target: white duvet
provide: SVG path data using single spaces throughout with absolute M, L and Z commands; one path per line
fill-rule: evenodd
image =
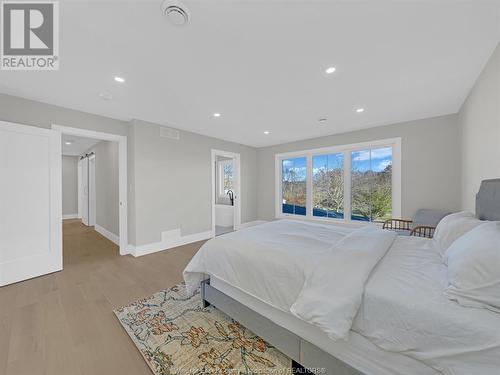
M 435 241 L 413 237 L 398 237 L 384 258 L 377 266 L 366 285 L 363 302 L 354 321 L 352 329 L 369 339 L 383 349 L 404 354 L 421 361 L 445 374 L 476 375 L 487 375 L 500 374 L 500 314 L 486 309 L 464 307 L 448 299 L 445 292 L 448 285 L 447 270 Z
M 435 241 L 412 237 L 399 237 L 394 241 L 390 231 L 387 237 L 374 228 L 359 229 L 284 220 L 247 229 L 214 239 L 206 243 L 188 265 L 184 274 L 189 290 L 195 290 L 202 280 L 211 275 L 273 306 L 319 327 L 333 339 L 346 338 L 350 329 L 364 336 L 383 349 L 404 354 L 423 362 L 444 374 L 487 375 L 500 373 L 500 314 L 484 309 L 466 308 L 447 298 L 444 293 L 448 285 L 446 269 Z
M 204 245 L 193 258 L 184 271 L 184 277 L 188 290 L 193 292 L 207 276 L 214 276 L 279 309 L 293 314 L 303 320 L 320 328 L 333 339 L 346 339 L 362 300 L 365 283 L 374 267 L 385 254 L 394 240 L 396 233 L 381 230 L 374 226 L 367 226 L 356 229 L 339 226 L 321 225 L 289 220 L 281 220 L 257 226 L 215 238 Z

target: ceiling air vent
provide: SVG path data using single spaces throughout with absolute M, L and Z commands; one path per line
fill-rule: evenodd
M 185 6 L 180 1 L 176 0 L 165 0 L 162 4 L 162 9 L 163 13 L 169 20 L 173 25 L 180 26 L 187 24 L 189 20 L 189 12 Z
M 160 137 L 178 140 L 180 139 L 180 133 L 178 130 L 170 128 L 165 127 L 161 127 L 160 130 Z

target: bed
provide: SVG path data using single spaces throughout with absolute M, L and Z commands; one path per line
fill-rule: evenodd
M 343 225 L 325 225 L 289 220 L 281 220 L 235 232 L 209 241 L 190 262 L 184 274 L 188 289 L 197 288 L 201 283 L 203 299 L 236 319 L 306 368 L 332 374 L 494 374 L 500 365 L 500 314 L 482 309 L 467 309 L 446 298 L 443 292 L 446 287 L 446 269 L 434 241 L 426 238 L 398 237 L 369 226 L 360 228 Z M 484 181 L 477 197 L 477 216 L 484 220 L 500 220 L 500 180 Z M 369 242 L 369 253 L 355 254 L 356 244 Z M 337 250 L 332 257 L 332 242 Z

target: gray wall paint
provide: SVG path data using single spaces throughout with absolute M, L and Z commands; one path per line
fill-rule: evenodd
M 86 152 L 95 152 L 95 169 L 96 201 L 96 224 L 99 225 L 119 237 L 119 177 L 118 168 L 119 164 L 118 159 L 118 142 L 101 141 Z
M 0 120 L 23 124 L 45 128 L 49 128 L 54 124 L 116 134 L 121 135 L 127 135 L 128 129 L 128 123 L 126 122 L 105 117 L 74 110 L 30 100 L 4 94 L 0 94 Z
M 128 130 L 127 141 L 127 165 L 128 201 L 127 214 L 128 226 L 128 240 L 129 244 L 136 245 L 136 232 L 135 189 L 135 127 L 129 124 Z
M 463 105 L 459 113 L 462 157 L 461 163 L 462 167 L 462 194 L 461 201 L 463 210 L 475 211 L 475 195 L 478 191 L 481 180 L 492 178 L 500 178 L 500 43 L 484 69 Z
M 241 210 L 243 223 L 255 220 L 257 216 L 257 180 L 257 152 L 255 148 L 241 145 L 184 131 L 180 131 L 180 140 L 176 140 L 160 137 L 160 125 L 134 120 L 131 124 L 131 128 L 134 155 L 128 155 L 133 159 L 135 188 L 133 200 L 135 206 L 129 209 L 135 213 L 135 244 L 140 245 L 161 241 L 161 232 L 180 228 L 182 236 L 211 230 L 211 149 L 218 149 L 241 154 Z
M 61 107 L 22 98 L 4 94 L 0 94 L 0 120 L 45 128 L 50 128 L 53 124 L 121 135 L 128 135 L 129 126 L 128 122 Z M 114 229 L 105 228 L 118 235 L 118 227 L 110 223 L 109 227 Z M 105 224 L 108 225 L 106 220 Z
M 134 245 L 158 242 L 162 231 L 180 228 L 183 235 L 210 230 L 210 149 L 215 148 L 240 153 L 242 164 L 242 222 L 274 218 L 274 154 L 284 152 L 402 136 L 402 204 L 403 216 L 410 217 L 418 207 L 430 207 L 455 210 L 460 208 L 473 209 L 473 197 L 481 179 L 500 176 L 499 81 L 500 52 L 498 47 L 459 114 L 385 126 L 258 149 L 182 131 L 180 141 L 159 138 L 159 125 L 138 121 L 126 122 L 7 95 L 0 94 L 0 120 L 49 128 L 53 123 L 128 136 L 129 240 Z M 109 230 L 118 233 L 117 226 Z
M 257 162 L 257 149 L 209 137 L 181 131 L 181 140 L 177 142 L 159 137 L 159 125 L 135 121 L 131 123 L 4 94 L 0 94 L 0 120 L 40 127 L 49 128 L 54 124 L 128 136 L 128 211 L 129 243 L 136 245 L 158 242 L 162 231 L 180 228 L 183 235 L 211 230 L 210 193 L 210 149 L 215 148 L 240 153 L 242 165 L 242 222 L 254 221 L 257 216 L 256 188 Z M 114 233 L 118 234 L 118 224 L 103 224 L 97 215 L 98 223 Z
M 402 137 L 402 217 L 411 218 L 415 211 L 420 208 L 435 208 L 449 210 L 458 210 L 460 206 L 460 168 L 459 135 L 456 114 L 428 119 L 408 122 L 317 138 L 259 149 L 258 156 L 258 219 L 270 220 L 275 217 L 275 154 L 280 153 L 377 140 L 396 137 Z
M 62 155 L 62 211 L 63 215 L 70 215 L 78 213 L 78 156 L 70 156 Z

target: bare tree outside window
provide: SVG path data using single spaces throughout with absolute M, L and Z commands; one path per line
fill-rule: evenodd
M 306 157 L 298 158 L 288 159 L 282 160 L 282 212 L 284 213 L 302 215 L 306 215 Z
M 392 211 L 392 148 L 385 148 L 356 151 L 351 153 L 351 183 L 352 211 L 351 216 L 352 220 L 369 221 L 382 221 L 391 217 Z
M 223 174 L 224 178 L 223 182 L 224 186 L 224 193 L 227 194 L 229 190 L 234 190 L 233 179 L 234 181 L 233 174 L 233 167 L 232 163 L 230 164 L 225 164 L 223 168 Z
M 344 171 L 343 167 L 344 161 L 343 153 L 334 154 L 313 156 L 313 216 L 323 217 L 344 218 Z

